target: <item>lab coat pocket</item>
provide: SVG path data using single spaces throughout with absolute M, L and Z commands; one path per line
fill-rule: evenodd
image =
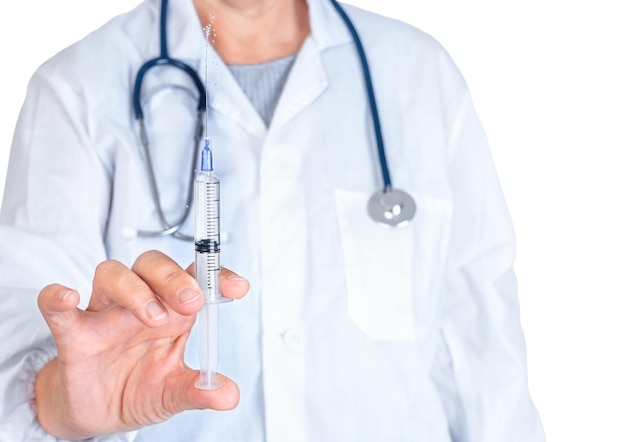
M 401 228 L 387 228 L 372 221 L 367 212 L 367 203 L 370 196 L 364 193 L 344 190 L 335 190 L 335 200 L 344 258 L 347 293 L 348 317 L 362 332 L 372 339 L 381 340 L 410 341 L 415 339 L 414 308 L 412 294 L 412 279 L 413 243 L 414 231 L 411 225 Z

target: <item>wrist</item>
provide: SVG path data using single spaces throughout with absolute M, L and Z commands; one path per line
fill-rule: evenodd
M 77 431 L 69 424 L 65 407 L 63 401 L 60 372 L 58 364 L 58 359 L 54 358 L 45 365 L 39 372 L 35 380 L 35 402 L 37 417 L 40 425 L 47 433 L 60 439 L 79 440 L 87 438 L 91 436 Z

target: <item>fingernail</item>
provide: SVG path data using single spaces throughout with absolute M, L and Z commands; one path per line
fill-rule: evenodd
M 65 291 L 61 291 L 58 295 L 61 300 L 61 301 L 65 302 L 68 298 L 69 297 L 75 293 L 77 293 L 73 290 L 63 290 Z
M 181 291 L 178 296 L 179 301 L 183 304 L 187 304 L 193 302 L 199 298 L 200 294 L 192 289 L 187 288 Z
M 146 311 L 149 318 L 153 320 L 158 320 L 163 318 L 168 314 L 159 303 L 155 301 L 150 301 L 146 306 Z

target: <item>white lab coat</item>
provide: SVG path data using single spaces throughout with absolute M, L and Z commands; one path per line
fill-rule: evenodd
M 361 35 L 370 62 L 393 183 L 416 198 L 417 216 L 406 229 L 383 229 L 371 221 L 366 212 L 367 198 L 382 186 L 364 85 L 352 38 L 328 1 L 309 0 L 312 33 L 298 54 L 268 130 L 217 55 L 211 55 L 208 88 L 210 96 L 209 131 L 215 147 L 215 162 L 222 184 L 222 263 L 250 279 L 251 290 L 245 299 L 221 306 L 220 370 L 241 386 L 241 404 L 231 412 L 187 411 L 165 423 L 133 433 L 102 437 L 97 440 L 179 441 L 311 441 L 538 442 L 544 439 L 540 421 L 527 390 L 526 359 L 513 269 L 514 235 L 485 138 L 464 80 L 444 49 L 433 39 L 411 26 L 346 5 Z M 36 307 L 36 296 L 43 285 L 56 281 L 79 289 L 85 307 L 95 264 L 110 257 L 130 265 L 143 250 L 160 249 L 185 266 L 193 261 L 193 245 L 171 238 L 150 239 L 132 235 L 133 229 L 159 229 L 131 104 L 131 90 L 139 65 L 158 54 L 158 0 L 147 0 L 132 11 L 117 18 L 44 64 L 33 76 L 15 134 L 0 222 L 0 389 L 0 441 L 51 440 L 37 424 L 32 402 L 34 377 L 41 366 L 55 354 L 54 345 Z M 173 68 L 160 68 L 147 74 L 143 92 L 152 154 L 165 210 L 172 223 L 181 214 L 189 174 L 196 98 L 188 79 Z M 168 20 L 170 53 L 203 71 L 204 45 L 202 29 L 190 0 L 172 0 Z M 196 337 L 193 333 L 188 344 L 188 363 L 197 367 Z M 192 220 L 182 230 L 191 232 Z

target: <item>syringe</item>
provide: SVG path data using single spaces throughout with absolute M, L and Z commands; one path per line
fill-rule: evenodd
M 199 329 L 200 361 L 201 379 L 196 383 L 196 387 L 203 389 L 212 389 L 221 386 L 216 377 L 218 364 L 219 340 L 218 304 L 224 302 L 231 301 L 231 299 L 222 297 L 219 285 L 220 263 L 220 183 L 213 171 L 213 154 L 210 140 L 206 136 L 202 153 L 201 170 L 194 182 L 195 222 L 195 270 L 196 280 L 204 294 L 205 302 L 203 307 L 198 316 Z
M 200 172 L 196 177 L 194 184 L 195 226 L 194 238 L 195 244 L 195 273 L 197 282 L 203 292 L 205 298 L 203 309 L 198 313 L 199 351 L 199 357 L 201 378 L 196 384 L 196 388 L 207 389 L 212 389 L 220 386 L 217 377 L 219 346 L 219 317 L 218 304 L 232 300 L 222 297 L 219 285 L 220 263 L 220 183 L 213 171 L 213 151 L 212 144 L 208 137 L 208 66 L 209 46 L 212 32 L 212 17 L 211 24 L 204 29 L 206 38 L 205 47 L 205 81 L 206 99 L 205 120 L 205 137 L 202 151 Z

